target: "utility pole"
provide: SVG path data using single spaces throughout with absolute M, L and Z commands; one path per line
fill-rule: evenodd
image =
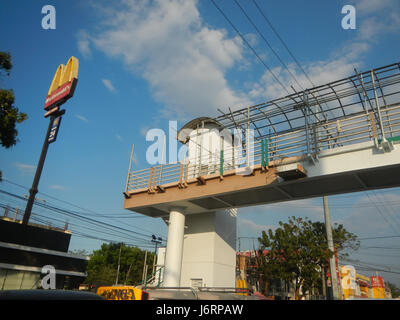
M 144 282 L 145 278 L 147 275 L 145 273 L 146 268 L 147 256 L 147 249 L 145 252 L 145 256 L 143 268 L 142 278 L 142 282 Z
M 19 208 L 17 207 L 15 211 L 14 217 L 14 221 L 18 220 L 17 219 L 17 217 L 19 213 Z
M 124 284 L 125 286 L 127 283 L 127 281 L 131 270 L 132 264 L 132 262 L 129 267 L 128 272 L 127 272 Z
M 117 272 L 115 285 L 118 285 L 118 281 L 120 266 L 120 259 L 121 255 L 122 243 L 120 245 L 119 257 L 118 262 Z
M 322 288 L 322 294 L 325 300 L 327 299 L 326 284 L 326 279 L 324 267 L 321 267 Z
M 4 217 L 8 217 L 9 208 L 8 204 L 4 210 Z
M 162 238 L 160 237 L 157 238 L 155 235 L 152 235 L 152 240 L 151 240 L 154 244 L 155 242 L 155 249 L 153 261 L 153 267 L 152 272 L 153 276 L 155 272 L 155 266 L 157 254 L 157 245 L 161 243 L 162 242 Z
M 334 248 L 332 232 L 330 213 L 328 201 L 328 197 L 323 195 L 324 213 L 327 239 L 328 245 L 328 249 L 333 252 L 334 252 Z M 329 260 L 331 279 L 331 285 L 333 297 L 334 301 L 339 299 L 339 295 L 338 288 L 336 267 L 335 254 L 333 254 L 333 255 Z
M 240 232 L 238 227 L 238 245 L 239 257 L 238 261 L 239 271 L 239 280 L 242 280 L 241 271 L 241 253 L 240 249 L 241 251 L 240 240 Z

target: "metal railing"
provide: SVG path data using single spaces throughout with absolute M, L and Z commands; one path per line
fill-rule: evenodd
M 317 158 L 318 154 L 322 151 L 374 140 L 377 146 L 383 139 L 390 141 L 400 140 L 400 105 L 393 105 L 380 108 L 380 113 L 376 110 L 369 112 L 363 112 L 332 121 L 315 121 L 297 129 L 283 133 L 272 134 L 254 141 L 250 144 L 245 143 L 235 146 L 227 147 L 213 152 L 208 150 L 201 152 L 201 156 L 191 158 L 185 163 L 163 164 L 128 173 L 126 188 L 125 192 L 131 192 L 147 190 L 151 191 L 163 186 L 174 185 L 184 185 L 189 180 L 211 175 L 218 175 L 222 176 L 228 172 L 253 165 L 260 165 L 265 168 L 271 164 L 276 164 L 281 160 L 288 158 L 302 156 L 309 156 Z
M 160 266 L 156 271 L 145 278 L 139 285 L 144 286 L 142 287 L 147 288 L 148 285 L 150 285 L 153 287 L 160 287 L 162 283 L 162 277 L 164 266 Z

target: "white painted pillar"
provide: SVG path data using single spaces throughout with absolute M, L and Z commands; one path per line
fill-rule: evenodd
M 163 281 L 163 287 L 179 287 L 180 285 L 182 263 L 183 249 L 184 232 L 185 222 L 185 216 L 183 212 L 183 208 L 172 208 L 170 212 L 167 243 L 165 261 L 165 265 Z

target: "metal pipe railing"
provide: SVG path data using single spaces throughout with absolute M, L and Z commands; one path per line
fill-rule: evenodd
M 185 182 L 189 179 L 204 175 L 219 173 L 221 175 L 228 170 L 245 167 L 251 163 L 260 164 L 266 159 L 273 161 L 293 156 L 305 155 L 312 152 L 317 153 L 324 150 L 366 141 L 378 138 L 376 128 L 380 128 L 379 133 L 386 129 L 393 136 L 400 132 L 400 106 L 392 106 L 386 107 L 380 107 L 380 113 L 384 117 L 379 117 L 376 110 L 329 122 L 317 123 L 310 123 L 307 127 L 309 132 L 306 131 L 306 127 L 289 132 L 270 135 L 265 139 L 254 141 L 249 147 L 244 143 L 239 146 L 226 147 L 222 150 L 207 151 L 184 163 L 162 164 L 128 173 L 126 188 L 128 192 L 140 189 L 152 188 L 169 183 Z

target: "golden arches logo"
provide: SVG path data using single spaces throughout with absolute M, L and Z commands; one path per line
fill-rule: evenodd
M 66 65 L 61 64 L 57 69 L 52 81 L 48 92 L 46 97 L 44 109 L 47 110 L 51 109 L 64 103 L 70 98 L 72 97 L 77 83 L 79 63 L 78 59 L 72 56 L 68 61 Z

